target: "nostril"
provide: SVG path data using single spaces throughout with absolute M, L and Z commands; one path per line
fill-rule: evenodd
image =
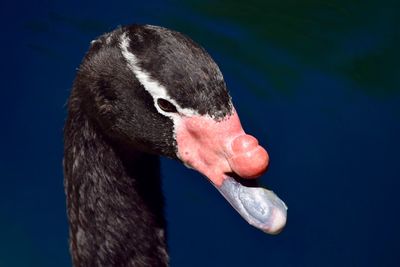
M 258 140 L 254 137 L 250 135 L 244 134 L 245 135 L 241 135 L 235 138 L 232 143 L 232 151 L 235 153 L 243 153 L 251 150 L 259 146 Z

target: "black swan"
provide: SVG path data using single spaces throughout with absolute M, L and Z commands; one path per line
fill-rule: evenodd
M 68 103 L 68 114 L 64 131 L 64 169 L 71 252 L 74 266 L 168 266 L 165 231 L 166 223 L 163 214 L 163 197 L 160 180 L 159 155 L 177 159 L 206 176 L 240 214 L 251 224 L 268 233 L 277 233 L 286 223 L 286 206 L 272 191 L 252 186 L 245 186 L 238 182 L 243 178 L 256 178 L 266 170 L 268 163 L 268 154 L 258 143 L 256 139 L 244 132 L 225 85 L 223 77 L 218 67 L 204 49 L 182 34 L 161 27 L 146 25 L 134 25 L 119 28 L 92 41 L 90 48 L 79 68 Z

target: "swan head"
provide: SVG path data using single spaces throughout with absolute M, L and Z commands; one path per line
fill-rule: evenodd
M 234 177 L 249 179 L 257 178 L 265 172 L 269 163 L 269 155 L 253 136 L 246 134 L 241 125 L 239 117 L 233 105 L 221 72 L 217 65 L 203 48 L 184 35 L 161 27 L 133 25 L 128 27 L 123 27 L 92 42 L 91 47 L 82 65 L 75 82 L 85 86 L 79 93 L 90 96 L 82 99 L 90 99 L 82 103 L 93 118 L 110 138 L 119 142 L 126 147 L 178 159 L 187 166 L 196 170 L 205 175 L 237 211 L 252 225 L 268 233 L 278 233 L 286 223 L 286 206 L 276 195 L 266 189 L 255 187 L 247 187 L 238 182 Z

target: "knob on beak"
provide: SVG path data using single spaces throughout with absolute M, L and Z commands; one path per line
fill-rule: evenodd
M 250 135 L 245 134 L 237 137 L 233 140 L 231 145 L 232 151 L 232 157 L 229 158 L 229 163 L 233 171 L 238 175 L 243 178 L 255 178 L 263 174 L 266 170 L 269 163 L 269 158 L 268 154 L 264 148 L 260 146 L 256 138 Z

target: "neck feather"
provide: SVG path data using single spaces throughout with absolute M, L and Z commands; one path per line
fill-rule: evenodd
M 166 251 L 165 234 L 165 220 L 163 214 L 163 199 L 159 172 L 159 157 L 135 151 L 126 151 L 123 146 L 113 143 L 105 137 L 87 117 L 79 112 L 70 110 L 65 127 L 65 148 L 64 155 L 65 188 L 67 199 L 67 205 L 70 230 L 70 246 L 74 267 L 90 266 L 167 266 L 168 258 Z

